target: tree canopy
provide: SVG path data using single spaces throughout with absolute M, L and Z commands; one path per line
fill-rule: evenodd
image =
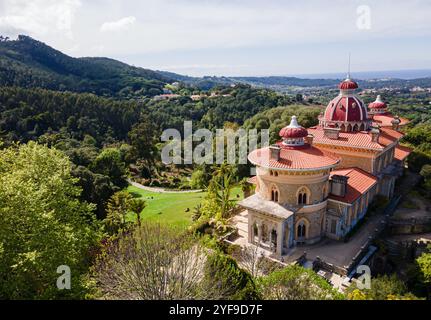
M 26 145 L 13 146 L 0 151 L 0 272 L 0 299 L 21 299 L 71 297 L 83 297 L 84 290 L 79 277 L 87 270 L 91 249 L 96 246 L 100 237 L 99 226 L 94 217 L 94 206 L 79 200 L 81 189 L 76 185 L 77 179 L 71 176 L 71 164 L 67 157 L 60 152 L 31 142 Z M 56 287 L 57 268 L 62 265 L 70 266 L 72 274 L 72 290 L 59 291 Z

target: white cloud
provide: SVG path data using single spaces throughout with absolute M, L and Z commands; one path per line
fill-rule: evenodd
M 136 22 L 136 18 L 133 16 L 129 16 L 120 19 L 116 21 L 108 22 L 103 23 L 100 28 L 100 31 L 103 32 L 122 31 L 126 30 L 132 25 Z
M 430 3 L 423 0 L 382 0 L 378 2 L 370 2 L 372 30 L 358 30 L 357 25 L 357 8 L 365 2 L 361 0 L 330 0 L 290 1 L 273 0 L 263 1 L 253 0 L 215 1 L 177 0 L 115 1 L 101 2 L 86 2 L 87 24 L 93 23 L 92 29 L 82 24 L 83 39 L 92 41 L 95 37 L 106 46 L 107 53 L 117 55 L 131 55 L 147 53 L 167 52 L 174 50 L 192 50 L 249 47 L 254 46 L 265 47 L 269 46 L 325 43 L 347 41 L 359 41 L 370 39 L 384 39 L 400 37 L 431 35 L 431 28 L 429 28 Z M 113 19 L 106 21 L 106 16 L 114 17 L 120 15 L 126 17 L 119 20 Z M 127 30 L 127 33 L 109 33 L 108 31 Z M 92 48 L 88 43 L 82 48 Z M 98 23 L 95 31 L 94 25 Z
M 431 37 L 430 19 L 431 11 L 431 1 L 427 0 L 319 0 L 297 1 L 273 0 L 108 0 L 0 0 L 0 34 L 12 36 L 18 32 L 30 35 L 74 56 L 106 56 L 116 58 L 142 66 L 167 66 L 171 70 L 188 70 L 205 73 L 242 73 L 247 70 L 264 72 L 270 68 L 272 73 L 281 73 L 282 68 L 296 73 L 313 72 L 316 67 L 328 69 L 345 68 L 347 52 L 352 51 L 352 64 L 364 64 L 363 69 L 368 69 L 373 62 L 380 68 L 404 61 L 400 66 L 421 59 L 423 65 L 431 62 L 428 53 L 431 44 L 423 39 Z M 357 8 L 362 5 L 370 5 L 371 30 L 361 30 L 357 28 Z
M 78 0 L 34 0 L 30 1 L 22 0 L 2 0 L 0 18 L 0 32 L 15 33 L 24 33 L 40 37 L 55 34 L 60 34 L 70 39 L 73 38 L 72 26 L 75 16 L 77 10 L 82 3 Z

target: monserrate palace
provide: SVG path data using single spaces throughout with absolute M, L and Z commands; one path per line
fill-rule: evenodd
M 294 115 L 289 125 L 280 130 L 281 141 L 269 147 L 255 150 L 249 154 L 249 161 L 256 166 L 256 176 L 250 179 L 256 185 L 255 194 L 241 201 L 240 205 L 247 210 L 248 228 L 248 242 L 272 251 L 278 256 L 286 255 L 290 249 L 299 244 L 310 244 L 318 242 L 324 237 L 340 240 L 363 218 L 376 195 L 381 195 L 389 198 L 393 196 L 395 181 L 402 173 L 404 161 L 411 151 L 398 143 L 404 134 L 399 130 L 408 122 L 389 113 L 386 105 L 379 97 L 367 107 L 356 94 L 357 83 L 348 78 L 339 84 L 340 94 L 328 104 L 324 113 L 319 116 L 319 125 L 307 129 L 299 125 Z

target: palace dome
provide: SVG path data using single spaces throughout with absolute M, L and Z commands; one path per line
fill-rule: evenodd
M 367 121 L 368 117 L 366 108 L 364 104 L 358 97 L 354 96 L 340 95 L 330 101 L 327 107 L 323 116 L 324 120 L 327 121 L 358 122 Z
M 371 121 L 369 118 L 367 108 L 361 99 L 354 93 L 358 86 L 359 85 L 348 77 L 348 78 L 339 84 L 340 94 L 329 102 L 323 115 L 319 116 L 319 121 L 320 125 L 326 128 L 329 127 L 342 129 L 340 131 L 359 131 L 366 130 L 369 128 Z

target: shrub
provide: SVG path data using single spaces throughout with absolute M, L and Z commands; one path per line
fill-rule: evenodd
M 257 282 L 258 286 L 259 294 L 262 298 L 270 300 L 323 300 L 342 299 L 345 297 L 334 289 L 332 287 L 327 281 L 319 276 L 311 270 L 297 265 L 291 265 L 287 267 L 273 272 L 267 276 L 258 278 Z
M 208 257 L 205 268 L 204 281 L 209 292 L 216 290 L 221 296 L 220 298 L 232 300 L 253 300 L 259 298 L 252 278 L 250 274 L 238 267 L 236 261 L 232 258 L 226 255 L 219 253 L 214 253 Z

